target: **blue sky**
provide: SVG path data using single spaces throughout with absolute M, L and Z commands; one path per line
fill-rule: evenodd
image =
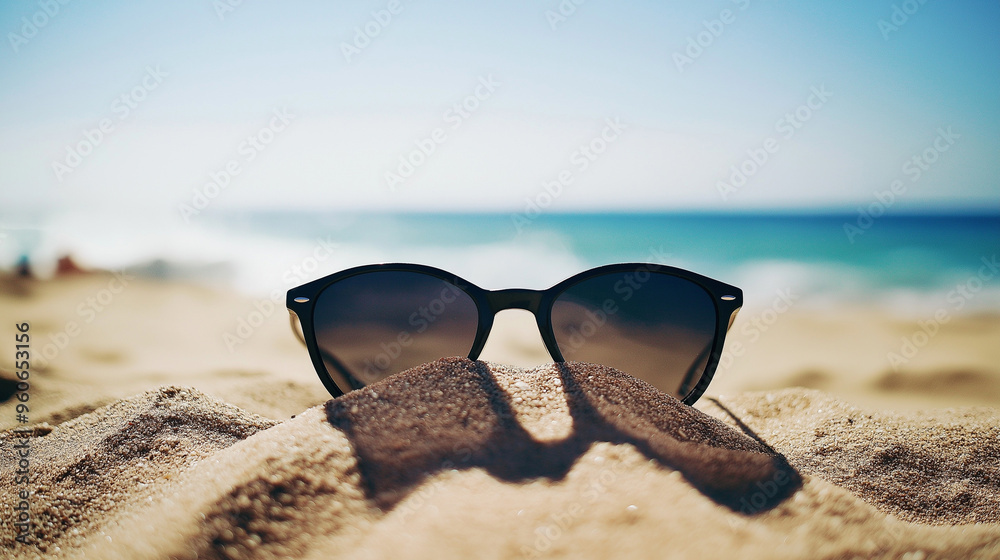
M 897 182 L 896 210 L 1000 207 L 1000 5 L 995 2 L 770 2 L 719 0 L 708 2 L 507 1 L 454 3 L 428 1 L 280 2 L 245 1 L 221 13 L 226 1 L 94 2 L 5 2 L 0 9 L 0 105 L 0 207 L 10 213 L 43 205 L 113 211 L 124 208 L 182 215 L 184 208 L 285 208 L 461 210 L 522 210 L 531 200 L 553 211 L 685 209 L 732 211 L 767 208 L 854 211 Z

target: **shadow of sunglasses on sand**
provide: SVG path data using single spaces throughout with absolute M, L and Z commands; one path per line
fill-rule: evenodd
M 630 444 L 647 458 L 678 472 L 695 488 L 718 504 L 748 516 L 774 508 L 802 486 L 801 476 L 786 460 L 752 433 L 747 435 L 619 371 L 602 366 L 572 362 L 549 365 L 557 371 L 573 424 L 571 432 L 564 440 L 536 441 L 516 419 L 510 397 L 498 384 L 487 363 L 459 358 L 448 358 L 422 365 L 326 403 L 328 422 L 345 433 L 353 445 L 369 498 L 385 511 L 392 508 L 428 478 L 444 470 L 481 468 L 502 481 L 523 482 L 543 477 L 555 481 L 562 480 L 577 461 L 594 443 Z

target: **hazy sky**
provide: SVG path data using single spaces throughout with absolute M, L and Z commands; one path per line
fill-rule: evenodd
M 873 192 L 896 188 L 896 209 L 1000 207 L 1000 5 L 996 2 L 764 2 L 547 1 L 439 2 L 429 1 L 282 2 L 244 1 L 99 2 L 5 1 L 0 8 L 0 107 L 0 205 L 7 214 L 42 203 L 109 210 L 134 208 L 177 213 L 209 204 L 209 210 L 252 207 L 518 210 L 532 200 L 551 210 L 809 208 L 852 210 L 875 200 Z

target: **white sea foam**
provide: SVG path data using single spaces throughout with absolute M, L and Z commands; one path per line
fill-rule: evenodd
M 415 262 L 443 268 L 485 288 L 545 288 L 589 267 L 616 261 L 654 261 L 689 269 L 743 288 L 747 310 L 771 306 L 779 291 L 789 291 L 796 296 L 795 305 L 807 309 L 854 304 L 873 305 L 903 317 L 923 317 L 943 308 L 957 312 L 1000 311 L 1000 276 L 972 281 L 973 297 L 955 293 L 982 269 L 979 257 L 951 258 L 948 247 L 901 247 L 884 249 L 878 260 L 855 249 L 846 254 L 839 245 L 811 252 L 809 260 L 773 257 L 784 249 L 773 244 L 760 244 L 759 254 L 729 254 L 698 231 L 684 237 L 675 231 L 637 236 L 622 219 L 573 218 L 572 227 L 546 227 L 542 224 L 519 236 L 494 232 L 506 222 L 501 218 L 452 218 L 283 216 L 262 218 L 255 216 L 184 223 L 175 216 L 148 214 L 102 214 L 88 211 L 67 211 L 17 223 L 3 221 L 0 240 L 0 266 L 11 269 L 22 254 L 28 255 L 36 271 L 50 274 L 59 255 L 70 254 L 86 267 L 114 269 L 126 267 L 146 276 L 207 282 L 257 296 L 280 290 L 353 266 L 381 262 Z M 968 254 L 989 257 L 990 244 Z M 789 254 L 801 239 L 788 238 Z M 748 232 L 731 231 L 729 236 L 752 235 Z

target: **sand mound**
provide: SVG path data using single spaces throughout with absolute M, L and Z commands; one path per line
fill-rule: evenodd
M 598 442 L 633 446 L 647 458 L 683 474 L 689 482 L 717 502 L 737 510 L 759 482 L 783 480 L 782 490 L 757 509 L 768 507 L 800 487 L 799 477 L 781 458 L 761 444 L 644 383 L 615 370 L 598 365 L 561 364 L 518 376 L 514 370 L 456 358 L 421 366 L 400 377 L 329 402 L 326 409 L 331 423 L 346 433 L 358 455 L 370 495 L 383 506 L 391 506 L 412 486 L 441 470 L 481 468 L 500 480 L 516 482 L 539 478 L 561 480 L 580 457 Z M 563 407 L 566 412 L 547 421 L 564 429 L 554 438 L 533 436 L 524 425 L 539 425 L 538 417 L 551 416 L 551 406 Z M 513 387 L 502 387 L 495 376 L 499 373 L 518 378 Z M 517 408 L 528 410 L 519 415 Z
M 159 558 L 492 558 L 733 557 L 750 558 L 955 557 L 992 558 L 1000 554 L 1000 526 L 989 524 L 948 527 L 903 522 L 880 511 L 891 497 L 922 504 L 935 523 L 992 518 L 995 474 L 986 468 L 993 450 L 968 436 L 990 422 L 986 413 L 968 411 L 889 419 L 849 407 L 817 392 L 800 390 L 738 396 L 692 409 L 617 371 L 585 364 L 551 365 L 529 371 L 452 358 L 419 367 L 276 424 L 190 390 L 172 388 L 133 397 L 65 423 L 31 441 L 37 469 L 33 507 L 39 541 L 32 548 L 14 544 L 6 525 L 3 546 L 16 557 Z M 899 470 L 885 466 L 917 448 L 893 455 L 861 450 L 881 430 L 906 430 L 927 440 L 920 459 L 955 465 L 953 476 L 982 475 L 966 488 L 966 510 L 953 505 L 935 511 L 941 475 L 906 487 Z M 828 474 L 866 456 L 882 466 L 840 480 Z M 0 501 L 9 512 L 11 463 L 0 463 Z M 849 488 L 860 479 L 872 488 Z M 901 516 L 915 508 L 896 507 Z
M 870 412 L 849 405 L 820 392 L 794 389 L 711 400 L 699 405 L 708 412 L 719 411 L 718 417 L 735 425 L 739 422 L 767 441 L 802 473 L 817 476 L 851 491 L 864 500 L 903 519 L 939 524 L 1000 523 L 1000 416 L 995 409 L 973 408 L 944 412 L 903 415 Z
M 153 487 L 219 450 L 275 424 L 189 389 L 169 387 L 123 400 L 52 428 L 45 424 L 36 427 L 30 441 L 31 479 L 33 490 L 31 508 L 34 524 L 32 535 L 40 552 L 48 552 L 53 544 L 68 536 L 84 535 L 150 495 Z M 13 453 L 5 453 L 0 461 L 0 472 L 4 473 L 2 488 L 5 496 L 18 493 L 13 484 L 17 461 Z M 4 546 L 9 549 L 14 545 L 14 527 L 5 523 L 2 530 Z M 5 450 L 24 440 L 13 432 L 3 432 L 2 440 Z

